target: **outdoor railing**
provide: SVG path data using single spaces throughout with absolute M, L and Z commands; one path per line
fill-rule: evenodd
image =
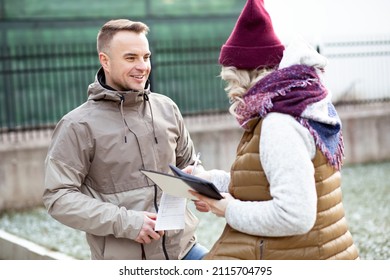
M 83 103 L 87 98 L 87 86 L 92 82 L 99 67 L 95 44 L 69 43 L 71 44 L 61 44 L 6 47 L 0 47 L 0 142 L 3 134 L 18 131 L 42 130 L 53 127 L 64 114 Z M 150 78 L 153 91 L 169 96 L 177 103 L 184 116 L 226 112 L 229 104 L 223 88 L 224 84 L 218 76 L 220 71 L 218 56 L 223 40 L 216 39 L 212 40 L 187 40 L 151 42 L 152 52 L 152 74 Z M 332 89 L 335 105 L 352 104 L 360 104 L 370 102 L 388 102 L 390 98 L 390 81 L 388 77 L 390 70 L 390 40 L 325 43 L 317 48 L 329 59 L 326 75 L 327 85 Z

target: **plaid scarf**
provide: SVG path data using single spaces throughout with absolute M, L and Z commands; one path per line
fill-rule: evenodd
M 243 102 L 239 102 L 234 112 L 238 115 L 237 120 L 243 128 L 248 129 L 247 125 L 250 120 L 258 117 L 262 118 L 271 112 L 277 112 L 290 115 L 307 128 L 314 138 L 316 145 L 325 156 L 330 164 L 339 170 L 341 167 L 344 155 L 344 150 L 341 126 L 341 122 L 331 101 L 327 90 L 322 84 L 318 75 L 314 67 L 303 65 L 294 65 L 289 67 L 277 70 L 266 76 L 255 84 L 243 97 Z

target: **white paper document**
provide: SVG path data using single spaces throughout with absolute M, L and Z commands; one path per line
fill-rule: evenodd
M 185 223 L 185 218 L 186 198 L 178 197 L 167 194 L 164 192 L 160 201 L 159 211 L 158 211 L 155 227 L 155 231 L 164 230 L 184 229 Z

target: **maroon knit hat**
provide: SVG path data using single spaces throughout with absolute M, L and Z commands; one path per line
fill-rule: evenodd
M 224 66 L 233 66 L 239 69 L 255 69 L 261 67 L 273 67 L 279 64 L 283 54 L 284 48 L 279 39 L 274 32 L 270 16 L 265 9 L 263 0 L 248 0 L 240 15 L 232 32 L 225 44 L 222 46 L 219 58 L 219 63 Z

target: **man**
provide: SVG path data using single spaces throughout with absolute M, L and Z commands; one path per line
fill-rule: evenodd
M 155 221 L 162 191 L 140 172 L 141 168 L 169 172 L 169 162 L 181 168 L 193 163 L 195 156 L 195 150 L 189 134 L 185 127 L 180 111 L 174 102 L 166 96 L 150 92 L 148 79 L 151 69 L 149 44 L 146 35 L 150 29 L 143 23 L 120 19 L 107 22 L 101 29 L 97 38 L 97 49 L 101 66 L 94 82 L 88 87 L 88 100 L 82 105 L 65 115 L 59 122 L 53 134 L 45 164 L 46 171 L 43 201 L 49 212 L 55 219 L 68 226 L 86 232 L 87 240 L 91 250 L 91 259 L 201 259 L 207 250 L 196 243 L 195 230 L 198 221 L 190 211 L 186 209 L 186 224 L 184 230 L 166 231 L 154 231 Z

